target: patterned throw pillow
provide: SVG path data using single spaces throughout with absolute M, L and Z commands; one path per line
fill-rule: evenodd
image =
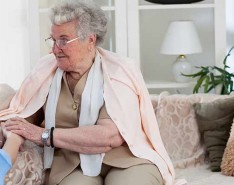
M 195 118 L 194 110 L 192 106 L 195 102 L 199 102 L 200 100 L 199 96 L 189 95 L 171 95 L 167 96 L 161 96 L 158 105 L 156 115 L 162 139 L 164 143 L 166 149 L 173 163 L 175 168 L 185 168 L 192 165 L 193 166 L 204 161 L 204 151 L 200 141 L 200 136 Z
M 227 143 L 223 156 L 221 164 L 221 170 L 224 175 L 233 176 L 234 176 L 234 121 L 232 124 L 231 133 L 230 131 L 230 136 Z
M 42 152 L 43 152 L 42 148 L 41 148 L 35 144 L 28 141 L 27 140 L 24 144 L 24 151 L 19 152 L 19 153 L 15 162 L 13 166 L 10 171 L 6 174 L 5 179 L 5 185 L 39 185 L 43 184 L 44 180 L 43 164 L 42 159 Z

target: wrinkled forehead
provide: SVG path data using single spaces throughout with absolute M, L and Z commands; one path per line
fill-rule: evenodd
M 60 25 L 52 25 L 51 28 L 51 36 L 55 37 L 53 38 L 62 37 L 72 37 L 77 36 L 77 23 L 75 21 L 71 21 L 71 22 L 64 23 Z

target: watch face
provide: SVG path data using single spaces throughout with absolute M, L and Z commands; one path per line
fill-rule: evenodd
M 43 138 L 41 139 L 48 139 L 49 135 L 49 130 L 44 130 L 41 137 Z
M 43 138 L 45 139 L 49 137 L 49 133 L 47 132 L 43 132 L 42 137 Z
M 41 139 L 42 143 L 47 146 L 47 141 L 49 138 L 50 133 L 50 129 L 44 129 L 43 133 L 42 131 Z

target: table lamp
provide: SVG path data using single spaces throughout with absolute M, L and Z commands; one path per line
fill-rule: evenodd
M 193 21 L 172 21 L 169 25 L 162 44 L 160 53 L 168 55 L 178 55 L 177 59 L 176 60 L 173 64 L 173 74 L 176 81 L 184 83 L 188 81 L 189 79 L 188 77 L 181 75 L 184 74 L 191 74 L 192 72 L 192 66 L 187 60 L 185 55 L 191 54 L 198 53 L 202 52 L 202 49 L 198 35 L 194 24 Z

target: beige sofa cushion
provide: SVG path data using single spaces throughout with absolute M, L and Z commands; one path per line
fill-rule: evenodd
M 197 124 L 195 118 L 195 114 L 192 105 L 196 102 L 198 102 L 202 99 L 197 96 L 191 95 L 162 95 L 159 100 L 156 115 L 162 139 L 164 143 L 165 147 L 169 154 L 176 169 L 177 168 L 185 168 L 189 166 L 193 166 L 199 163 L 204 162 L 204 150 L 200 142 L 200 137 Z
M 164 143 L 165 147 L 169 154 L 176 169 L 177 168 L 185 168 L 190 166 L 194 166 L 204 163 L 205 155 L 205 150 L 201 142 L 200 138 L 200 134 L 193 107 L 193 104 L 199 102 L 209 102 L 221 98 L 226 98 L 231 96 L 226 96 L 206 94 L 200 94 L 186 95 L 178 94 L 170 95 L 164 92 L 157 96 L 152 96 L 152 100 L 154 107 L 162 139 Z
M 5 185 L 24 185 L 28 184 L 35 185 L 39 185 L 43 184 L 44 178 L 43 164 L 42 159 L 42 155 L 43 149 L 38 146 L 35 144 L 28 141 L 27 140 L 24 144 L 24 150 L 20 152 L 19 153 L 15 162 L 11 170 L 6 174 L 5 181 Z

